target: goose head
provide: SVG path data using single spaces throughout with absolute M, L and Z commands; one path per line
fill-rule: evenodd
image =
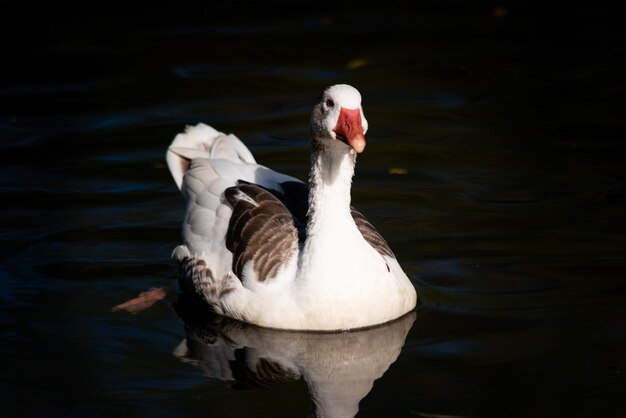
M 313 109 L 311 117 L 311 132 L 314 145 L 340 144 L 346 150 L 361 153 L 364 149 L 366 144 L 365 137 L 368 127 L 368 123 L 364 116 L 361 104 L 361 96 L 358 90 L 348 84 L 338 84 L 329 87 L 323 92 Z

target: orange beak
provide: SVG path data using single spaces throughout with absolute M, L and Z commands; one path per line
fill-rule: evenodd
M 364 149 L 366 144 L 361 118 L 360 109 L 351 109 L 341 108 L 336 127 L 332 130 L 335 132 L 338 139 L 352 147 L 357 153 L 361 153 Z

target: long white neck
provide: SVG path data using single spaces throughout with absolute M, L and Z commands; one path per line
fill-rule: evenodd
M 311 158 L 311 168 L 309 182 L 307 241 L 313 238 L 331 224 L 348 221 L 353 223 L 350 210 L 351 194 L 351 183 L 354 173 L 356 154 L 352 149 L 337 141 L 325 141 L 313 145 L 313 150 Z
M 351 179 L 354 173 L 355 153 L 337 141 L 329 141 L 323 145 L 314 145 L 309 183 L 309 206 L 306 238 L 299 262 L 299 273 L 305 281 L 313 280 L 317 283 L 326 282 L 334 282 L 341 276 L 344 280 L 352 276 L 348 272 L 355 272 L 355 260 L 359 259 L 359 247 L 353 244 L 362 239 L 351 215 L 350 202 Z

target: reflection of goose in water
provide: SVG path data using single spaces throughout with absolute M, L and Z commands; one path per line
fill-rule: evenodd
M 175 348 L 174 355 L 184 361 L 194 364 L 210 377 L 235 383 L 234 388 L 241 389 L 267 388 L 302 378 L 306 381 L 313 403 L 314 415 L 318 417 L 352 417 L 357 414 L 359 402 L 369 393 L 375 380 L 382 376 L 399 355 L 409 331 L 415 319 L 415 313 L 411 312 L 395 321 L 375 328 L 343 333 L 288 332 L 257 327 L 230 320 L 224 317 L 198 312 L 198 308 L 182 297 L 173 307 L 185 323 L 187 337 Z

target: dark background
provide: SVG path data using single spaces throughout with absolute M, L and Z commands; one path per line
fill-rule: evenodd
M 481 416 L 620 417 L 625 415 L 624 301 L 625 233 L 625 39 L 618 11 L 608 5 L 470 1 L 354 3 L 285 2 L 153 3 L 146 7 L 96 3 L 69 5 L 2 1 L 0 7 L 3 55 L 0 85 L 0 170 L 2 266 L 0 271 L 1 397 L 7 416 L 304 416 L 311 411 L 307 388 L 302 381 L 263 391 L 241 392 L 170 355 L 186 331 L 171 306 L 176 294 L 137 315 L 110 312 L 111 307 L 153 286 L 172 288 L 176 271 L 168 256 L 179 240 L 184 207 L 164 163 L 165 149 L 186 124 L 205 122 L 242 138 L 263 165 L 306 179 L 308 159 L 308 113 L 315 98 L 326 85 L 343 82 L 359 87 L 370 126 L 367 151 L 359 158 L 352 199 L 385 236 L 420 293 L 420 309 L 401 354 L 361 403 L 359 416 Z

